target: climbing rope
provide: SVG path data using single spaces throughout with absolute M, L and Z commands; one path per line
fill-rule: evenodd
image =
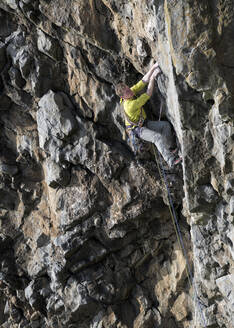
M 133 131 L 130 131 L 130 136 L 132 144 L 132 145 L 134 152 L 135 157 L 137 153 L 137 148 L 135 135 Z
M 189 282 L 191 287 L 193 287 L 195 294 L 196 301 L 198 305 L 204 325 L 205 328 L 206 326 L 206 322 L 201 306 L 195 284 L 193 280 L 192 274 L 188 259 L 187 253 L 183 242 L 182 235 L 179 225 L 175 210 L 172 199 L 171 195 L 167 182 L 165 171 L 163 167 L 161 155 L 160 154 L 158 150 L 159 162 L 156 152 L 155 147 L 152 145 L 154 153 L 155 158 L 160 176 L 161 179 L 164 184 L 165 188 L 167 192 L 167 198 L 169 206 L 169 209 L 176 234 L 179 245 L 186 261 L 186 271 L 188 279 Z M 159 164 L 160 161 L 160 166 Z
M 166 190 L 167 199 L 168 201 L 170 214 L 176 234 L 178 242 L 180 246 L 182 253 L 184 256 L 186 263 L 186 271 L 189 283 L 192 288 L 193 288 L 195 296 L 195 299 L 198 305 L 198 306 L 204 326 L 202 327 L 207 327 L 206 320 L 203 313 L 199 299 L 196 287 L 195 282 L 193 282 L 192 272 L 190 267 L 186 250 L 184 245 L 181 231 L 179 225 L 175 210 L 172 199 L 169 187 L 167 181 L 165 172 L 162 161 L 161 155 L 158 150 L 158 156 L 157 156 L 155 148 L 157 148 L 152 144 L 155 160 L 157 165 L 161 180 L 163 183 Z M 161 117 L 161 115 L 160 114 L 159 121 Z

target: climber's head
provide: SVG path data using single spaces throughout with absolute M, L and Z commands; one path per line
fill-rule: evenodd
M 116 85 L 115 90 L 116 94 L 121 98 L 125 99 L 129 99 L 133 97 L 134 95 L 133 91 L 125 84 L 124 83 L 120 83 Z

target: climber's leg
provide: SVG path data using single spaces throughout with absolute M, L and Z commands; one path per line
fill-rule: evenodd
M 173 145 L 172 144 L 172 140 L 170 124 L 169 127 L 168 127 L 168 122 L 156 122 L 151 121 L 147 122 L 146 126 L 142 127 L 140 134 L 140 138 L 146 141 L 148 141 L 154 143 L 166 162 L 167 162 L 169 166 L 173 165 L 175 159 L 175 155 L 170 151 L 170 149 Z
M 166 147 L 171 149 L 175 148 L 175 142 L 173 134 L 173 131 L 170 123 L 166 121 L 147 121 L 146 126 L 148 128 L 157 132 L 161 134 L 164 141 Z

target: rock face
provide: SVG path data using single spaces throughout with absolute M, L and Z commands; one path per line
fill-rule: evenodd
M 234 5 L 232 0 L 191 1 L 187 0 L 132 1 L 118 0 L 49 0 L 0 0 L 0 126 L 0 326 L 4 328 L 41 327 L 95 328 L 208 327 L 233 327 L 234 291 L 234 225 L 233 121 L 234 63 Z M 124 117 L 113 87 L 120 81 L 134 85 L 157 59 L 163 72 L 158 79 L 154 94 L 146 109 L 153 119 L 158 119 L 160 100 L 163 105 L 163 119 L 170 121 L 174 129 L 183 160 L 181 167 L 165 172 L 179 226 L 185 252 L 182 252 L 171 216 L 166 190 L 152 151 L 139 162 L 124 138 Z

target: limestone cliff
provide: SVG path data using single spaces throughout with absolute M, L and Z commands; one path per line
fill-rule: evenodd
M 234 290 L 234 232 L 233 113 L 234 71 L 234 5 L 232 0 L 33 0 L 0 0 L 0 186 L 0 324 L 2 328 L 45 327 L 89 328 L 218 327 L 233 328 Z M 163 72 L 155 85 L 155 93 L 146 109 L 153 119 L 158 119 L 161 101 L 163 105 L 163 119 L 171 121 L 183 159 L 182 165 L 165 173 L 177 215 L 192 279 L 188 279 L 185 257 L 180 248 L 171 217 L 167 196 L 152 150 L 139 163 L 125 139 L 123 113 L 114 90 L 115 83 L 123 81 L 131 85 L 137 82 L 157 59 Z

